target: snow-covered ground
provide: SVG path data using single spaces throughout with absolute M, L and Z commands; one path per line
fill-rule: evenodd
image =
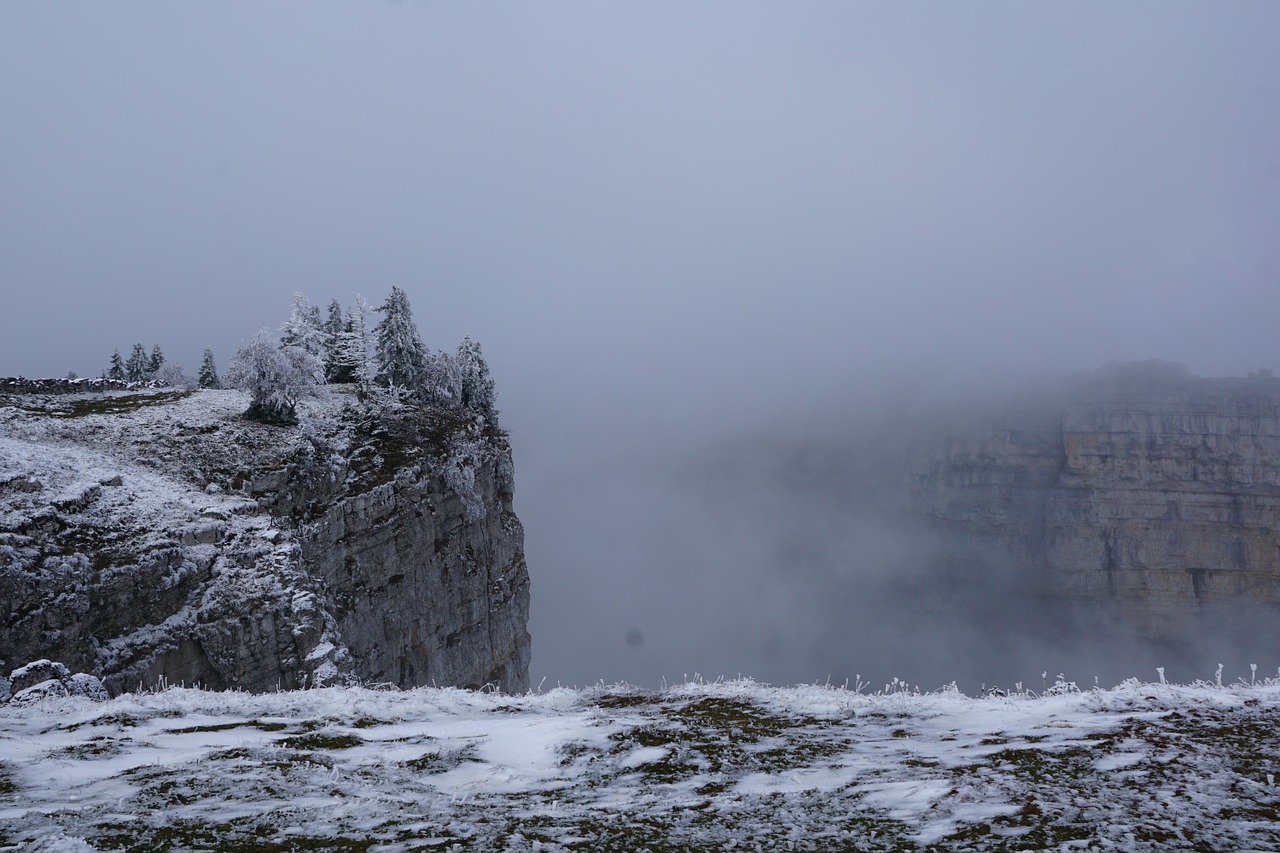
M 159 473 L 159 477 L 214 490 L 233 491 L 230 481 L 247 470 L 264 470 L 278 463 L 313 435 L 329 438 L 340 432 L 337 423 L 342 404 L 352 396 L 340 390 L 317 399 L 308 398 L 299 403 L 300 428 L 287 431 L 241 418 L 250 401 L 246 392 L 231 390 L 204 390 L 194 393 L 157 389 L 139 391 L 57 395 L 0 395 L 0 432 L 9 442 L 0 456 L 0 481 L 19 475 L 49 478 L 61 485 L 76 477 L 92 485 L 92 475 L 127 472 L 139 468 Z M 61 451 L 61 458 L 45 459 L 53 447 Z M 161 499 L 170 498 L 171 486 L 162 489 Z
M 747 681 L 688 684 L 654 692 L 618 687 L 509 696 L 434 688 L 404 692 L 341 688 L 257 695 L 172 689 L 100 702 L 74 697 L 0 708 L 0 848 L 30 850 L 564 850 L 1280 850 L 1280 680 L 1254 684 L 1178 686 L 1127 682 L 1113 689 L 970 698 L 956 692 L 862 692 L 818 686 L 774 688 Z

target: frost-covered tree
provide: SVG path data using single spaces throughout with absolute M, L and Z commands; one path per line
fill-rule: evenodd
M 324 364 L 326 381 L 330 383 L 349 383 L 354 381 L 352 369 L 342 359 L 343 338 L 350 320 L 349 316 L 344 318 L 342 307 L 336 299 L 329 304 L 323 326 L 326 337 L 325 341 Z
M 461 380 L 460 402 L 464 410 L 483 417 L 487 425 L 494 430 L 498 428 L 494 383 L 482 354 L 480 344 L 467 336 L 458 347 L 456 359 Z
M 455 407 L 460 406 L 462 394 L 462 377 L 458 361 L 447 352 L 441 351 L 429 354 L 422 389 L 422 396 L 426 401 L 438 405 Z
M 153 348 L 146 367 L 146 379 L 157 378 L 166 362 L 163 354 L 159 345 L 157 343 Z
M 203 354 L 201 365 L 198 372 L 197 381 L 198 387 L 208 389 L 221 389 L 222 385 L 216 369 L 212 349 L 206 348 Z
M 134 344 L 130 356 L 124 366 L 126 380 L 132 382 L 140 382 L 145 380 L 149 363 L 144 346 L 140 342 Z
M 370 307 L 360 294 L 356 294 L 354 303 L 347 311 L 347 315 L 339 341 L 338 354 L 338 366 L 340 374 L 347 377 L 346 381 L 367 385 L 372 382 L 376 374 L 372 353 L 372 342 L 369 318 Z
M 385 385 L 407 389 L 420 394 L 426 368 L 427 353 L 416 328 L 407 296 L 401 289 L 393 286 L 390 294 L 385 302 L 376 309 L 384 315 L 374 329 L 375 343 L 375 363 L 377 367 L 376 380 Z
M 290 317 L 281 327 L 280 347 L 296 347 L 319 359 L 322 363 L 328 346 L 328 335 L 321 320 L 319 307 L 311 305 L 307 297 L 300 293 L 294 293 Z
M 228 385 L 249 391 L 252 398 L 247 416 L 270 423 L 296 423 L 296 403 L 302 396 L 312 393 L 323 380 L 323 365 L 318 357 L 299 346 L 287 345 L 282 347 L 270 331 L 264 329 L 249 343 L 240 346 L 228 365 L 225 378 Z
M 154 378 L 170 387 L 191 390 L 196 387 L 198 381 L 186 374 L 182 363 L 165 362 Z
M 109 367 L 105 374 L 106 379 L 121 381 L 125 380 L 126 375 L 125 370 L 125 365 L 118 348 L 116 348 L 111 357 Z

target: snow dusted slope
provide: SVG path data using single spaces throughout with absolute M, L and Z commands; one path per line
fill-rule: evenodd
M 349 675 L 403 685 L 484 683 L 491 674 L 506 690 L 522 686 L 527 664 L 527 587 L 518 522 L 509 513 L 509 492 L 480 494 L 473 474 L 506 452 L 500 437 L 463 442 L 471 455 L 457 461 L 454 432 L 429 449 L 379 433 L 379 416 L 343 392 L 299 405 L 300 426 L 283 429 L 243 420 L 247 399 L 241 392 L 148 390 L 86 394 L 0 396 L 0 632 L 2 673 L 44 657 L 102 677 L 112 692 L 165 682 L 260 690 L 325 683 Z M 505 587 L 481 573 L 472 586 L 503 589 L 504 602 L 482 602 L 476 617 L 474 589 L 455 587 L 453 600 L 473 605 L 462 613 L 432 612 L 421 603 L 438 595 L 452 552 L 427 547 L 442 531 L 453 532 L 460 548 L 482 540 L 490 554 L 503 554 Z M 473 473 L 470 490 L 449 489 L 447 465 Z M 368 608 L 381 610 L 387 624 L 372 628 L 360 620 Z M 402 579 L 392 605 L 379 572 Z M 444 655 L 446 637 L 481 638 Z M 421 664 L 415 653 L 452 668 L 444 673 Z M 414 614 L 396 622 L 397 604 Z M 418 633 L 395 637 L 403 623 Z M 411 544 L 396 551 L 387 539 Z
M 278 671 L 289 656 L 304 661 L 317 646 L 334 638 L 332 622 L 317 604 L 315 587 L 300 569 L 297 546 L 253 500 L 233 491 L 227 469 L 250 471 L 273 464 L 291 436 L 236 420 L 246 403 L 238 392 L 156 392 L 51 397 L 13 396 L 0 412 L 0 578 L 10 609 L 0 629 L 0 653 L 13 665 L 48 657 L 73 669 L 101 675 L 113 689 L 126 689 L 166 678 L 223 686 L 245 668 L 230 660 L 227 646 L 242 628 L 219 617 L 230 614 L 236 621 L 255 610 L 287 614 L 288 636 L 260 631 L 261 656 Z M 341 658 L 336 654 L 294 670 L 336 676 Z M 222 653 L 221 667 L 209 660 Z
M 1044 850 L 1280 850 L 1280 729 L 1280 680 L 1249 686 L 1126 684 L 1082 693 L 1060 684 L 1056 695 L 968 698 L 956 692 L 867 694 L 822 687 L 770 688 L 747 681 L 685 685 L 654 693 L 622 687 L 513 696 L 426 688 L 407 692 L 336 688 L 257 695 L 175 689 L 100 702 L 68 697 L 0 711 L 0 842 L 23 849 L 270 850 Z

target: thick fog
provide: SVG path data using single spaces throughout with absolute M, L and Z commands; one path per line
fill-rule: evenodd
M 776 682 L 898 676 L 933 687 L 953 677 L 1007 685 L 1053 669 L 1084 681 L 1113 663 L 1071 616 L 1035 613 L 1011 623 L 984 610 L 1009 584 L 920 600 L 920 588 L 950 590 L 958 579 L 903 568 L 934 565 L 921 538 L 879 504 L 883 459 L 897 452 L 895 421 L 922 402 L 985 395 L 1031 370 L 1090 368 L 1111 360 L 1166 358 L 1211 376 L 1275 367 L 1280 275 L 1280 6 L 1265 3 L 881 4 L 815 3 L 455 4 L 405 3 L 5 4 L 0 11 L 0 375 L 98 375 L 115 348 L 158 344 L 193 373 L 205 346 L 225 365 L 237 343 L 283 320 L 296 290 L 323 304 L 405 288 L 428 346 L 451 349 L 466 333 L 483 342 L 516 455 L 517 497 L 533 584 L 534 684 L 749 675 Z

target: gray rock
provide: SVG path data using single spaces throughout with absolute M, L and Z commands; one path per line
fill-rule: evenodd
M 313 566 L 334 598 L 338 627 L 352 655 L 355 671 L 363 679 L 409 687 L 429 684 L 474 687 L 493 685 L 506 692 L 527 691 L 530 644 L 528 632 L 529 580 L 523 549 L 523 531 L 511 509 L 510 494 L 500 489 L 496 476 L 500 457 L 488 459 L 475 474 L 476 491 L 486 512 L 478 516 L 468 513 L 465 502 L 449 488 L 443 476 L 433 471 L 417 477 L 399 479 L 331 505 L 300 542 L 304 561 Z
M 95 484 L 50 506 L 34 507 L 0 493 L 0 509 L 13 508 L 0 532 L 0 588 L 0 657 L 15 662 L 49 660 L 47 674 L 34 663 L 11 687 L 15 695 L 51 679 L 73 692 L 96 693 L 94 677 L 111 693 L 168 683 L 262 691 L 357 680 L 403 685 L 490 686 L 517 692 L 528 688 L 528 575 L 523 556 L 523 531 L 512 513 L 509 450 L 503 437 L 444 432 L 432 421 L 430 454 L 408 439 L 385 454 L 370 447 L 388 439 L 361 432 L 330 413 L 320 422 L 340 431 L 306 438 L 310 453 L 298 454 L 298 430 L 232 420 L 184 426 L 183 398 L 150 404 L 148 412 L 170 411 L 160 432 L 125 413 L 87 426 L 73 464 L 84 458 L 95 472 L 109 465 L 125 472 L 110 493 Z M 364 442 L 358 456 L 376 462 L 356 471 L 328 448 Z M 59 442 L 73 442 L 78 421 L 59 421 Z M 251 497 L 227 498 L 206 486 L 215 481 Z M 85 481 L 79 471 L 53 472 L 72 483 Z M 165 520 L 161 524 L 139 521 L 140 510 Z M 32 414 L 28 429 L 39 435 L 38 414 Z M 169 479 L 147 492 L 157 475 Z
M 44 699 L 65 697 L 69 695 L 66 685 L 59 679 L 50 679 L 18 691 L 13 694 L 10 703 L 14 705 L 20 705 L 31 704 Z
M 87 673 L 75 673 L 63 682 L 69 695 L 76 696 L 82 696 L 96 700 L 104 700 L 108 698 L 108 692 L 100 679 Z
M 41 491 L 44 487 L 43 483 L 32 477 L 22 476 L 18 476 L 0 483 L 0 488 L 11 489 L 15 491 L 31 493 Z
M 54 508 L 63 513 L 81 513 L 101 496 L 101 487 L 95 484 L 71 496 L 53 501 Z
M 190 526 L 181 532 L 181 544 L 185 546 L 200 544 L 215 544 L 221 541 L 226 531 L 226 525 L 218 521 L 213 521 Z
M 1022 575 L 1040 579 L 1047 593 L 1068 601 L 1093 602 L 1148 639 L 1174 640 L 1205 615 L 1280 611 L 1280 381 L 1257 379 L 1213 379 L 1167 376 L 1158 381 L 1117 383 L 1098 380 L 1076 387 L 1063 403 L 1017 411 L 938 436 L 922 454 L 912 493 L 913 507 L 931 518 L 954 554 L 981 562 L 985 553 L 1002 552 Z
M 34 685 L 51 680 L 63 681 L 70 677 L 70 673 L 67 667 L 61 663 L 44 659 L 39 659 L 12 671 L 9 677 L 11 691 L 15 695 Z

